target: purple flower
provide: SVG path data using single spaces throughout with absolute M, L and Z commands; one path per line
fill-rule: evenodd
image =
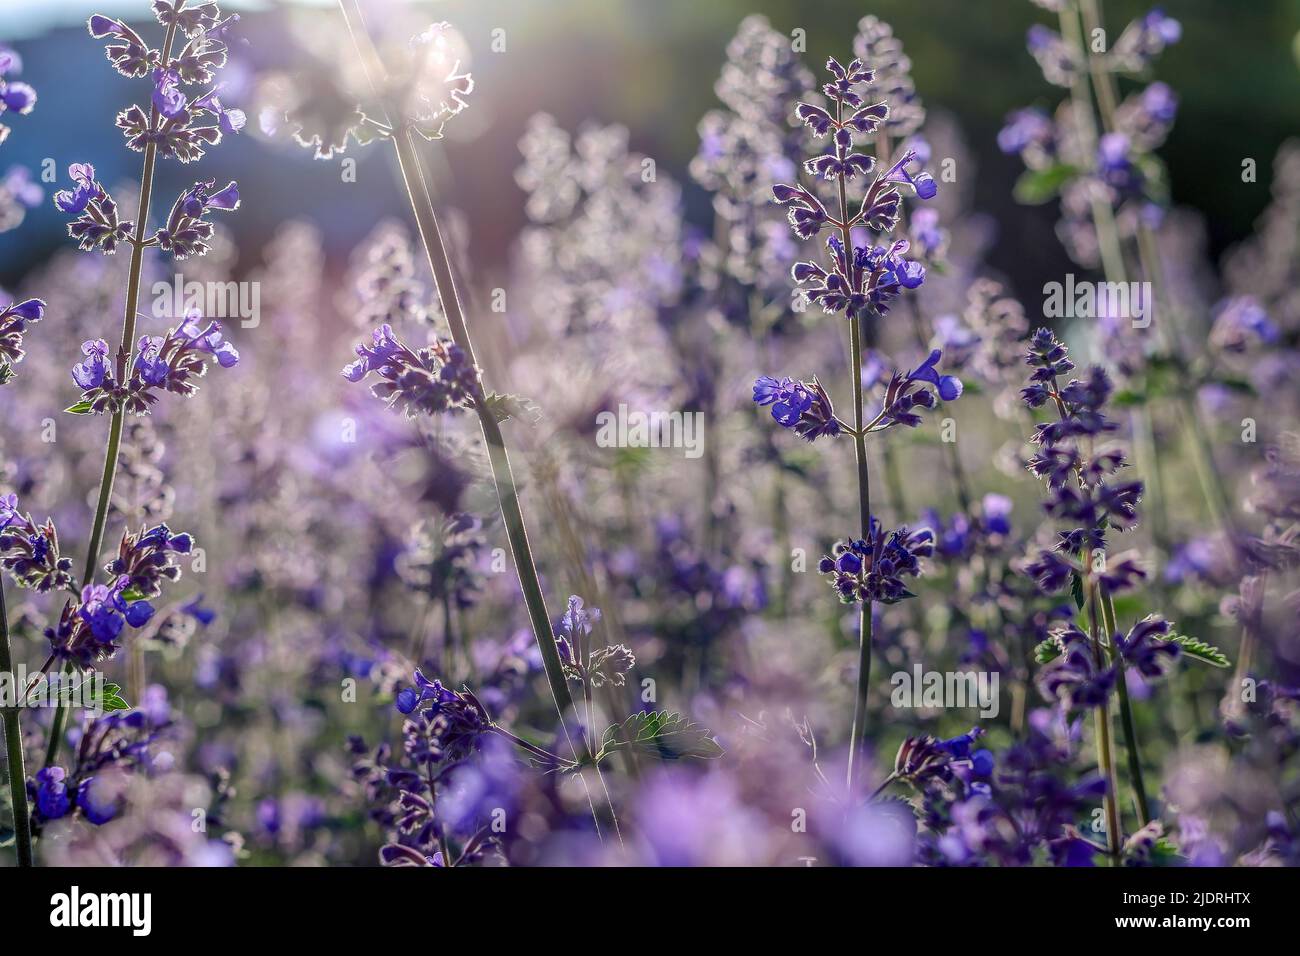
M 937 369 L 937 365 L 942 357 L 942 350 L 934 349 L 923 364 L 908 374 L 907 381 L 916 381 L 925 382 L 935 386 L 940 398 L 944 401 L 955 401 L 960 397 L 963 391 L 963 383 L 953 375 L 941 375 Z
M 81 352 L 87 357 L 72 368 L 72 376 L 76 384 L 84 390 L 98 389 L 104 382 L 109 368 L 107 358 L 109 349 L 108 343 L 102 339 L 84 341 Z
M 480 370 L 469 362 L 467 353 L 452 341 L 442 338 L 414 352 L 397 339 L 390 325 L 383 324 L 372 332 L 371 345 L 360 344 L 354 349 L 359 358 L 343 369 L 342 375 L 351 382 L 359 382 L 372 372 L 384 379 L 371 387 L 371 393 L 391 407 L 400 406 L 407 418 L 468 408 L 481 399 Z
M 911 531 L 905 526 L 887 533 L 880 521 L 873 517 L 870 523 L 870 539 L 837 541 L 830 555 L 822 556 L 818 571 L 826 576 L 842 602 L 850 604 L 872 601 L 891 604 L 915 595 L 908 590 L 903 580 L 904 576 L 918 576 L 921 571 L 919 560 L 933 554 L 933 532 L 928 528 Z
M 999 132 L 997 138 L 998 147 L 1004 154 L 1020 154 L 1033 147 L 1049 151 L 1054 150 L 1055 138 L 1055 126 L 1050 117 L 1041 109 L 1033 108 L 1025 108 L 1013 112 L 1006 117 L 1006 124 Z
M 54 196 L 54 203 L 58 209 L 66 214 L 75 215 L 84 211 L 91 200 L 104 195 L 95 179 L 95 169 L 91 164 L 75 163 L 69 166 L 69 175 L 75 184 L 74 190 L 58 190 Z
M 921 171 L 914 174 L 908 171 L 908 167 L 918 162 L 916 148 L 908 148 L 903 154 L 878 181 L 892 184 L 905 185 L 913 189 L 918 198 L 925 200 L 932 199 L 937 193 L 937 186 L 929 173 Z

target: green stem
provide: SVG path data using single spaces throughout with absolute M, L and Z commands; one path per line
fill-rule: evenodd
M 0 715 L 4 725 L 10 789 L 13 812 L 17 861 L 20 867 L 32 867 L 33 858 L 22 735 L 20 720 L 21 700 L 16 700 L 13 708 L 4 710 Z M 17 687 L 17 676 L 14 672 L 2 576 L 0 576 L 0 673 L 8 674 L 16 692 L 25 695 L 24 689 Z
M 871 507 L 869 474 L 865 441 L 862 375 L 862 342 L 861 319 L 855 312 L 849 320 L 850 357 L 854 418 L 854 442 L 858 490 L 860 537 L 870 542 Z M 873 637 L 873 604 L 868 598 L 859 605 L 859 639 L 858 670 L 846 773 L 846 790 L 852 801 L 855 771 L 865 737 Z M 839 219 L 845 256 L 851 256 L 853 248 L 849 221 L 846 177 L 841 173 L 838 178 Z M 842 103 L 837 103 L 837 120 L 842 120 Z
M 156 160 L 156 142 L 150 141 L 145 148 L 140 192 L 131 249 L 122 331 L 117 358 L 117 376 L 119 381 L 126 381 L 135 342 L 143 257 Z M 97 501 L 82 579 L 82 586 L 93 584 L 97 562 L 102 546 L 120 449 L 124 420 L 124 409 L 118 408 L 112 415 Z M 68 706 L 60 705 L 55 710 L 46 751 L 45 763 L 48 767 L 54 763 L 60 747 L 68 714 Z M 177 27 L 173 20 L 166 32 L 161 57 L 163 63 L 168 65 Z M 157 107 L 150 107 L 150 129 L 155 128 L 158 121 Z M 63 669 L 66 674 L 71 665 L 65 664 Z
M 1141 757 L 1130 698 L 1125 677 L 1125 667 L 1122 655 L 1115 649 L 1113 656 L 1118 669 L 1117 680 L 1122 729 L 1124 733 L 1130 781 L 1133 789 L 1142 826 L 1150 823 L 1151 817 L 1145 784 Z M 1102 610 L 1113 649 L 1114 636 L 1118 633 L 1117 621 L 1113 598 L 1107 590 L 1103 588 Z
M 529 541 L 506 445 L 499 425 L 491 411 L 478 401 L 476 409 L 485 442 L 504 525 L 528 614 L 562 728 L 580 764 L 591 764 L 592 753 L 584 734 L 574 739 L 568 732 L 568 722 L 577 712 L 561 663 Z M 462 348 L 471 363 L 477 365 L 468 328 L 455 285 L 453 272 L 436 216 L 432 196 L 414 145 L 413 133 L 402 125 L 402 114 L 388 106 L 388 118 L 395 133 L 390 137 L 397 153 L 401 175 L 435 281 L 443 312 L 447 317 L 453 341 Z M 386 71 L 366 27 L 357 0 L 340 0 L 341 9 L 371 84 L 378 93 Z M 619 835 L 618 819 L 598 768 L 593 768 L 601 796 L 599 810 L 592 786 L 586 786 L 598 824 L 604 820 Z
M 1107 842 L 1111 865 L 1117 865 L 1121 853 L 1122 835 L 1118 801 L 1118 783 L 1114 762 L 1108 702 L 1094 709 L 1095 728 L 1099 768 L 1104 777 L 1107 787 L 1104 802 L 1106 818 Z M 1095 660 L 1099 669 L 1104 666 L 1105 656 L 1101 642 L 1097 594 L 1099 585 L 1094 579 L 1090 579 L 1088 601 L 1089 632 Z M 1092 566 L 1092 554 L 1090 548 L 1086 555 L 1087 568 Z

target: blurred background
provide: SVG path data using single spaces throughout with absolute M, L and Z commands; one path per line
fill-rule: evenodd
M 1035 415 L 1020 402 L 1025 335 L 1042 321 L 1043 285 L 1096 265 L 1066 248 L 1090 229 L 1053 202 L 1021 206 L 1012 196 L 1025 164 L 996 147 L 1008 112 L 1031 105 L 1052 113 L 1063 98 L 1025 48 L 1028 27 L 1056 22 L 1052 0 L 819 2 L 788 0 L 366 0 L 372 26 L 408 37 L 435 20 L 455 24 L 476 89 L 439 141 L 422 145 L 488 386 L 537 400 L 542 421 L 506 423 L 548 609 L 557 626 L 571 593 L 604 610 L 599 636 L 636 654 L 635 672 L 593 705 L 610 721 L 654 706 L 684 712 L 716 734 L 726 759 L 611 768 L 606 780 L 629 824 L 631 860 L 683 864 L 1062 862 L 1096 854 L 1076 832 L 1096 818 L 1088 728 L 1037 686 L 1033 648 L 1075 610 L 1066 596 L 1040 594 L 1021 562 L 1053 536 L 1024 456 Z M 428 850 L 429 828 L 407 825 L 389 772 L 421 745 L 392 705 L 416 668 L 474 688 L 493 717 L 532 741 L 561 746 L 473 415 L 399 417 L 338 371 L 381 322 L 415 344 L 446 332 L 391 149 L 381 142 L 319 159 L 288 135 L 285 113 L 328 122 L 356 105 L 339 91 L 353 58 L 335 3 L 228 3 L 238 14 L 220 96 L 249 119 L 192 167 L 159 163 L 153 221 L 197 178 L 239 182 L 241 209 L 219 217 L 211 253 L 180 263 L 147 253 L 144 280 L 242 280 L 261 289 L 261 325 L 225 324 L 241 361 L 129 426 L 106 540 L 156 520 L 196 533 L 209 568 L 187 572 L 153 625 L 106 667 L 169 733 L 163 761 L 142 761 L 146 782 L 102 828 L 68 813 L 39 842 L 43 862 L 378 863 L 380 846 Z M 1163 516 L 1124 538 L 1152 567 L 1149 586 L 1116 602 L 1123 627 L 1158 609 L 1234 656 L 1260 595 L 1224 554 L 1181 424 L 1196 401 L 1234 503 L 1261 489 L 1283 499 L 1242 517 L 1264 554 L 1290 554 L 1300 530 L 1264 528 L 1270 514 L 1300 515 L 1288 492 L 1300 487 L 1271 449 L 1295 428 L 1300 329 L 1295 250 L 1300 204 L 1299 77 L 1300 0 L 1187 0 L 1166 5 L 1182 36 L 1123 86 L 1163 81 L 1180 100 L 1163 158 L 1172 195 L 1158 236 L 1198 378 L 1176 396 L 1168 368 L 1103 322 L 1060 323 L 1076 360 L 1106 358 L 1128 396 L 1118 440 L 1160 447 L 1163 491 L 1142 504 Z M 878 401 L 890 368 L 915 369 L 938 342 L 967 387 L 954 411 L 961 442 L 940 442 L 935 421 L 891 432 L 872 453 L 875 512 L 890 526 L 932 527 L 942 542 L 910 601 L 878 609 L 865 788 L 887 788 L 900 745 L 941 736 L 970 751 L 972 708 L 892 705 L 889 676 L 922 665 L 1002 674 L 1005 707 L 986 722 L 984 766 L 1034 766 L 1035 780 L 998 792 L 1010 816 L 1042 812 L 1041 791 L 1061 797 L 1030 834 L 1006 847 L 895 798 L 843 807 L 842 773 L 857 667 L 857 621 L 816 572 L 818 558 L 857 521 L 848 440 L 802 443 L 751 401 L 756 375 L 821 376 L 844 417 L 851 379 L 841 320 L 791 307 L 790 261 L 804 254 L 767 197 L 810 146 L 788 112 L 830 54 L 846 62 L 869 13 L 888 23 L 905 50 L 889 68 L 914 80 L 940 193 L 931 204 L 942 226 L 922 289 L 868 331 L 871 401 Z M 0 236 L 0 288 L 50 303 L 1 409 L 0 480 L 80 554 L 102 465 L 105 419 L 60 414 L 77 395 L 68 374 L 84 339 L 117 336 L 128 256 L 76 252 L 50 199 L 73 163 L 90 163 L 124 208 L 134 209 L 141 158 L 123 147 L 116 112 L 148 95 L 148 82 L 116 75 L 84 23 L 94 11 L 121 17 L 158 43 L 145 0 L 3 0 L 0 33 L 40 100 L 0 147 L 0 177 L 26 167 L 45 194 Z M 1165 683 L 1128 671 L 1152 794 L 1184 857 L 1207 863 L 1278 856 L 1277 807 L 1292 812 L 1286 853 L 1300 860 L 1300 782 L 1280 770 L 1300 748 L 1291 697 L 1261 695 L 1256 725 L 1228 727 L 1219 709 L 1231 671 L 1190 664 Z M 502 852 L 512 863 L 626 862 L 596 840 L 582 794 L 490 747 L 453 766 L 439 806 L 459 848 L 471 847 L 486 815 L 508 808 Z M 707 425 L 704 452 L 599 445 L 595 416 L 620 407 L 698 412 Z M 19 658 L 32 667 L 46 656 L 56 596 L 25 593 L 12 604 Z M 1252 663 L 1294 685 L 1300 680 L 1294 609 L 1279 578 L 1269 585 L 1276 658 Z M 1140 0 L 1106 0 L 1105 22 L 1116 35 L 1150 7 Z M 718 147 L 719 90 L 744 136 Z M 1239 422 L 1263 400 L 1259 440 L 1243 451 Z M 156 334 L 180 317 L 154 305 L 142 328 Z M 44 751 L 47 721 L 27 721 L 29 754 Z M 745 98 L 750 81 L 770 82 L 765 102 Z M 797 63 L 784 40 L 795 30 L 807 41 Z M 810 810 L 810 831 L 792 829 L 792 808 Z M 190 830 L 196 808 L 212 823 L 204 838 Z M 1134 405 L 1154 408 L 1141 430 Z
M 1056 98 L 1023 46 L 1027 27 L 1046 18 L 1032 3 L 1008 0 L 976 8 L 963 0 L 880 0 L 874 3 L 656 0 L 550 0 L 543 4 L 514 0 L 450 1 L 415 4 L 432 19 L 452 20 L 465 35 L 478 88 L 475 111 L 450 129 L 447 156 L 451 169 L 475 171 L 455 180 L 455 204 L 476 222 L 470 239 L 476 263 L 500 266 L 525 219 L 522 194 L 514 184 L 518 141 L 530 115 L 548 111 L 568 130 L 587 120 L 628 126 L 632 145 L 686 185 L 687 214 L 708 225 L 709 200 L 684 172 L 698 145 L 697 122 L 717 101 L 713 89 L 724 48 L 746 13 L 765 13 L 778 31 L 806 30 L 808 65 L 847 54 L 858 18 L 870 11 L 891 24 L 911 57 L 917 91 L 930 110 L 957 115 L 979 177 L 974 206 L 1000 223 L 998 240 L 987 259 L 1018 291 L 1033 290 L 1065 271 L 1068 260 L 1052 233 L 1054 217 L 1048 209 L 1016 205 L 1010 191 L 1021 168 L 1017 157 L 999 154 L 994 140 L 1007 112 L 1022 105 L 1054 106 Z M 1171 170 L 1173 204 L 1197 206 L 1206 216 L 1211 258 L 1245 236 L 1267 203 L 1271 159 L 1286 136 L 1300 129 L 1297 61 L 1300 0 L 1177 0 L 1164 6 L 1183 24 L 1183 39 L 1165 53 L 1159 73 L 1180 95 L 1179 120 L 1162 152 Z M 100 4 L 78 0 L 7 0 L 0 8 L 0 39 L 16 45 L 27 61 L 25 79 L 39 90 L 43 106 L 26 121 L 27 133 L 0 147 L 0 161 L 38 167 L 49 156 L 62 171 L 70 161 L 92 161 L 106 183 L 136 176 L 136 158 L 123 150 L 110 118 L 127 102 L 131 82 L 113 75 L 73 80 L 71 64 L 94 52 L 83 27 L 89 13 L 100 11 L 136 22 L 143 4 L 122 0 Z M 329 255 L 340 257 L 364 234 L 374 214 L 402 212 L 384 152 L 356 151 L 369 187 L 364 192 L 343 187 L 336 165 L 314 162 L 306 151 L 271 150 L 250 135 L 225 144 L 210 173 L 246 182 L 245 208 L 231 225 L 236 237 L 261 234 L 285 218 L 306 215 L 326 229 Z M 241 77 L 293 66 L 294 45 L 285 28 L 286 16 L 338 19 L 337 4 L 320 3 L 230 3 L 247 21 L 225 80 L 237 102 Z M 20 234 L 0 235 L 0 284 L 10 283 L 61 241 L 63 226 L 49 202 L 34 211 Z M 1105 15 L 1116 28 L 1149 8 L 1141 0 L 1108 0 Z M 1233 190 L 1244 156 L 1258 159 L 1260 188 Z M 285 190 L 274 175 L 247 175 L 270 161 L 295 185 Z M 184 170 L 164 166 L 163 192 L 184 182 Z M 506 29 L 507 51 L 490 52 L 492 29 Z

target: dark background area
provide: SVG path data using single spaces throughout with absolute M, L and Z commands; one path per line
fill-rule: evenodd
M 685 168 L 696 146 L 696 123 L 717 102 L 713 89 L 727 42 L 746 13 L 764 12 L 778 29 L 807 31 L 807 65 L 816 69 L 828 54 L 847 57 L 859 17 L 870 11 L 891 23 L 912 59 L 915 83 L 927 107 L 948 112 L 958 120 L 977 165 L 976 207 L 1001 225 L 989 262 L 1023 289 L 1067 268 L 1053 233 L 1054 208 L 1018 206 L 1010 196 L 1021 162 L 998 153 L 994 140 L 1006 112 L 1022 105 L 1056 106 L 1065 91 L 1046 85 L 1023 40 L 1033 21 L 1056 27 L 1056 16 L 1024 0 L 876 0 L 866 3 L 783 0 L 554 0 L 457 0 L 418 5 L 432 20 L 449 19 L 463 31 L 473 51 L 474 122 L 453 124 L 457 139 L 446 141 L 445 200 L 470 217 L 474 260 L 480 267 L 499 268 L 523 222 L 522 195 L 514 184 L 518 138 L 533 112 L 549 111 L 568 129 L 588 120 L 629 126 L 634 147 L 656 159 L 659 169 L 684 184 L 692 218 L 706 225 L 711 214 L 706 197 L 691 186 Z M 1267 202 L 1272 157 L 1281 141 L 1300 130 L 1296 51 L 1300 0 L 1174 0 L 1163 7 L 1183 24 L 1183 39 L 1160 58 L 1156 76 L 1174 87 L 1181 99 L 1178 121 L 1162 153 L 1170 166 L 1174 203 L 1199 208 L 1207 219 L 1212 254 L 1244 237 Z M 256 255 L 279 221 L 308 216 L 326 228 L 331 255 L 342 257 L 382 214 L 402 215 L 386 151 L 357 150 L 361 188 L 342 184 L 339 166 L 244 135 L 224 144 L 193 169 L 162 163 L 157 193 L 164 204 L 198 176 L 239 179 L 245 206 L 228 221 L 246 256 Z M 17 162 L 39 171 L 42 160 L 53 159 L 63 180 L 69 162 L 90 161 L 108 186 L 137 178 L 140 158 L 125 149 L 112 118 L 148 87 L 111 72 L 100 47 L 70 16 L 70 25 L 15 43 L 25 60 L 24 77 L 41 95 L 35 114 L 13 119 L 14 134 L 0 150 L 0 171 Z M 237 76 L 294 66 L 285 20 L 290 16 L 340 24 L 336 7 L 244 12 Z M 47 201 L 20 229 L 0 237 L 0 284 L 10 285 L 67 239 L 47 188 Z M 1104 13 L 1112 42 L 1128 21 L 1151 6 L 1134 0 L 1108 0 Z M 1258 160 L 1259 184 L 1242 189 L 1239 170 L 1245 156 Z M 507 52 L 490 52 L 491 30 L 506 28 Z M 139 21 L 141 30 L 157 30 L 153 21 Z

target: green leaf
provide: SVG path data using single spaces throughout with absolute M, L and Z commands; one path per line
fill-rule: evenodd
M 82 415 L 91 413 L 92 403 L 86 400 L 83 400 L 63 410 L 67 413 Z
M 629 751 L 640 755 L 668 760 L 688 758 L 713 759 L 721 757 L 724 752 L 712 737 L 712 732 L 677 713 L 662 711 L 649 713 L 641 712 L 632 715 L 621 724 L 612 725 L 605 731 L 601 746 L 601 757 L 617 751 Z
M 1194 659 L 1218 668 L 1228 668 L 1231 663 L 1228 657 L 1221 652 L 1218 648 L 1200 640 L 1186 635 L 1172 635 L 1167 639 L 1172 643 L 1180 645 L 1184 654 Z
M 1082 577 L 1077 571 L 1072 572 L 1071 587 L 1071 592 L 1078 609 L 1081 611 L 1085 608 L 1085 597 Z
M 145 599 L 145 594 L 136 587 L 132 586 L 124 590 L 121 594 L 123 600 L 129 602 L 133 602 Z
M 1078 174 L 1078 168 L 1068 164 L 1057 164 L 1043 169 L 1027 170 L 1018 178 L 1013 191 L 1015 199 L 1020 203 L 1034 205 L 1046 203 L 1055 197 L 1066 182 Z
M 131 705 L 121 696 L 122 687 L 113 683 L 105 683 L 102 690 L 102 694 L 96 696 L 87 701 L 87 708 L 92 709 L 101 709 L 105 712 L 131 709 Z
M 502 423 L 512 418 L 522 421 L 529 425 L 535 425 L 542 417 L 542 411 L 532 400 L 516 395 L 491 392 L 486 395 L 486 406 L 498 424 Z
M 1063 649 L 1059 640 L 1054 637 L 1049 637 L 1038 644 L 1035 648 L 1034 654 L 1036 662 L 1041 665 L 1047 664 L 1061 655 Z

